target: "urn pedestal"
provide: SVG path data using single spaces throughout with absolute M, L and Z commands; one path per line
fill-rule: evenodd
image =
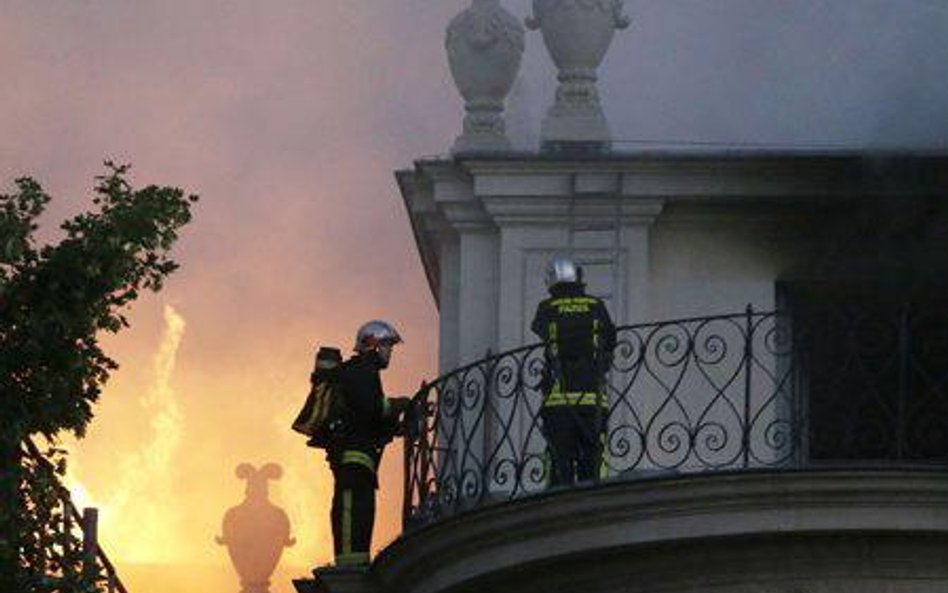
M 547 112 L 541 128 L 541 143 L 546 150 L 566 148 L 606 151 L 611 147 L 611 134 L 601 106 L 597 85 L 597 71 L 605 56 L 616 30 L 628 27 L 629 19 L 622 15 L 623 0 L 533 0 L 533 17 L 527 19 L 527 28 L 541 31 L 545 45 L 558 70 L 558 85 L 554 103 Z

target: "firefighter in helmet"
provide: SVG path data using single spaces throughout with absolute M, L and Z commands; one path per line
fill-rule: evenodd
M 608 409 L 604 380 L 610 364 L 616 341 L 615 327 L 602 300 L 586 294 L 581 269 L 571 258 L 558 256 L 549 261 L 546 280 L 550 296 L 539 304 L 531 326 L 532 331 L 546 343 L 544 380 L 541 386 L 544 396 L 541 415 L 551 461 L 550 485 L 562 485 L 597 478 L 602 449 L 601 439 L 605 426 Z
M 355 355 L 341 365 L 339 380 L 345 404 L 341 428 L 327 449 L 327 456 L 334 478 L 334 489 L 331 516 L 336 566 L 367 566 L 375 514 L 375 491 L 378 487 L 377 472 L 384 447 L 398 432 L 400 415 L 411 405 L 408 398 L 385 398 L 380 378 L 380 371 L 388 367 L 394 346 L 403 341 L 391 323 L 375 320 L 362 325 L 357 332 L 354 345 Z

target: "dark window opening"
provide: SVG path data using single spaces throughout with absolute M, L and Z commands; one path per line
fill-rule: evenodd
M 798 283 L 783 287 L 793 319 L 795 342 L 801 373 L 800 403 L 807 421 L 804 442 L 811 461 L 895 461 L 948 462 L 948 293 L 942 284 L 910 288 L 879 284 Z

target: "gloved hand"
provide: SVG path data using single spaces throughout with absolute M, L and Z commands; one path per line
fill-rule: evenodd
M 411 408 L 412 404 L 412 400 L 407 397 L 394 397 L 389 399 L 389 401 L 392 411 L 397 414 L 400 414 L 407 411 Z

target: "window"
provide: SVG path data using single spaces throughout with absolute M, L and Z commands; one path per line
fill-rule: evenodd
M 881 283 L 840 284 L 820 283 L 795 283 L 784 287 L 784 296 L 791 312 L 802 387 L 799 402 L 807 419 L 804 439 L 810 461 L 910 461 L 929 462 L 948 461 L 948 293 L 943 286 L 933 284 L 910 289 Z

